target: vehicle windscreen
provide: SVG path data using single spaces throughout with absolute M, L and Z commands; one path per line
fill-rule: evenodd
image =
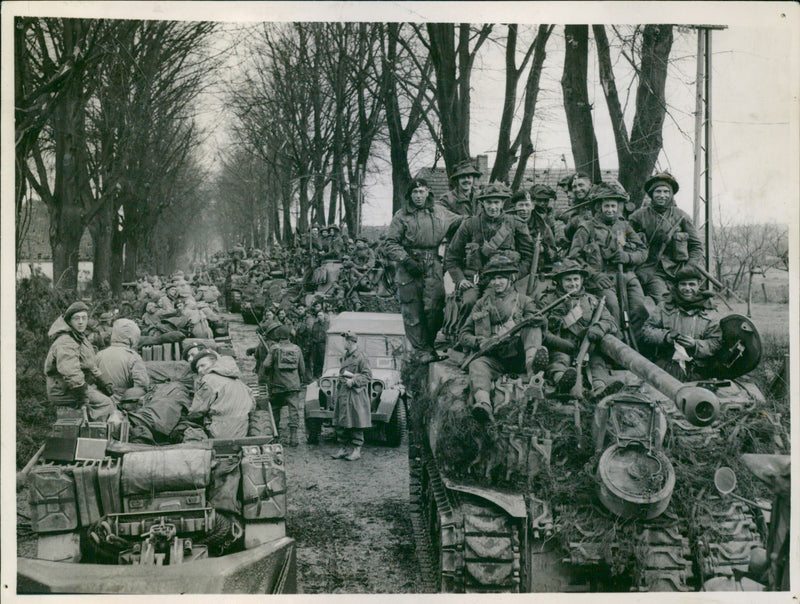
M 402 355 L 405 351 L 404 336 L 398 335 L 385 335 L 371 334 L 369 335 L 359 335 L 358 347 L 369 360 L 373 369 L 401 369 Z M 340 367 L 340 358 L 344 355 L 344 340 L 341 335 L 329 333 L 327 338 L 324 370 Z

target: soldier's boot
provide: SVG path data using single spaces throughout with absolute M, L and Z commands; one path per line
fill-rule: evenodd
M 548 348 L 541 346 L 530 352 L 526 361 L 526 368 L 529 374 L 534 374 L 546 369 L 549 363 L 550 358 Z
M 476 421 L 483 424 L 494 420 L 489 393 L 484 390 L 477 390 L 474 394 L 474 398 L 475 400 L 472 409 L 472 414 Z
M 355 446 L 349 454 L 343 458 L 349 461 L 353 461 L 357 460 L 361 458 L 361 446 Z
M 611 379 L 607 384 L 604 380 L 598 379 L 592 380 L 592 391 L 591 396 L 597 398 L 602 398 L 616 393 L 625 388 L 626 384 L 623 380 L 615 379 Z
M 567 393 L 575 384 L 577 380 L 577 370 L 572 367 L 568 367 L 560 377 L 556 379 L 556 388 L 559 393 Z
M 296 447 L 299 445 L 298 432 L 298 427 L 290 427 L 289 432 L 289 443 L 288 443 L 290 447 Z
M 341 447 L 333 454 L 330 456 L 334 459 L 341 459 L 346 457 L 349 453 L 348 448 L 344 447 Z

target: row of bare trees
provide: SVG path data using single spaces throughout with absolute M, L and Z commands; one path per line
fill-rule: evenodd
M 535 153 L 533 129 L 548 45 L 557 29 L 554 25 L 415 23 L 293 23 L 259 25 L 250 32 L 247 53 L 251 58 L 241 76 L 230 79 L 227 96 L 233 115 L 234 140 L 218 182 L 218 197 L 225 208 L 245 210 L 230 233 L 257 245 L 273 239 L 287 240 L 311 224 L 326 224 L 340 216 L 354 233 L 358 220 L 358 194 L 368 169 L 381 170 L 377 157 L 391 164 L 394 212 L 399 208 L 411 176 L 410 161 L 421 147 L 433 145 L 449 173 L 459 161 L 472 157 L 470 145 L 471 95 L 478 56 L 489 43 L 504 51 L 504 99 L 490 179 L 520 186 L 530 157 Z M 621 182 L 632 194 L 634 203 L 641 204 L 643 182 L 651 174 L 662 148 L 662 130 L 667 110 L 665 92 L 674 28 L 668 25 L 619 27 L 568 25 L 563 27 L 564 51 L 555 55 L 563 61 L 562 89 L 564 109 L 576 168 L 599 180 L 601 169 L 592 110 L 588 98 L 590 32 L 594 39 L 600 80 L 614 132 Z M 618 60 L 625 60 L 627 80 L 619 85 L 613 67 Z M 632 87 L 635 91 L 635 110 L 626 111 Z
M 17 244 L 24 240 L 25 217 L 34 195 L 46 205 L 49 217 L 54 277 L 61 289 L 76 290 L 79 241 L 88 228 L 94 244 L 94 285 L 107 281 L 117 290 L 124 279 L 133 279 L 139 260 L 162 256 L 163 248 L 149 244 L 166 208 L 189 199 L 201 201 L 202 174 L 194 154 L 200 135 L 194 119 L 194 101 L 206 84 L 206 78 L 216 59 L 205 48 L 215 25 L 211 23 L 99 20 L 52 18 L 17 18 L 15 22 L 15 92 Z

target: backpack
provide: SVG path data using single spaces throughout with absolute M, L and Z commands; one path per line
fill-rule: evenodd
M 279 345 L 277 349 L 277 362 L 276 360 L 275 368 L 280 371 L 287 371 L 296 370 L 299 365 L 300 351 L 298 347 L 294 346 L 288 346 L 284 347 Z

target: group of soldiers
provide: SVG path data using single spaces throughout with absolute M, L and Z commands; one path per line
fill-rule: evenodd
M 479 189 L 476 185 L 480 173 L 469 161 L 458 164 L 451 177 L 453 190 L 436 201 L 426 180 L 416 178 L 408 189 L 406 206 L 394 215 L 385 243 L 387 256 L 397 264 L 396 283 L 406 333 L 418 362 L 426 363 L 444 358 L 440 351 L 452 346 L 474 355 L 469 367 L 474 416 L 481 422 L 491 419 L 490 382 L 501 373 L 544 373 L 559 392 L 569 392 L 579 375 L 574 361 L 583 342 L 589 340 L 588 373 L 594 393 L 606 391 L 612 381 L 602 357 L 591 349 L 607 334 L 618 335 L 679 379 L 699 379 L 721 343 L 721 331 L 710 300 L 711 293 L 704 290 L 704 246 L 689 216 L 674 205 L 679 183 L 668 173 L 657 173 L 644 184 L 649 201 L 630 213 L 630 197 L 617 181 L 592 183 L 589 177 L 578 172 L 562 182 L 571 206 L 558 216 L 552 206 L 557 191 L 543 184 L 513 192 L 503 183 L 491 183 Z M 488 341 L 524 322 L 525 327 L 499 346 L 485 348 Z

